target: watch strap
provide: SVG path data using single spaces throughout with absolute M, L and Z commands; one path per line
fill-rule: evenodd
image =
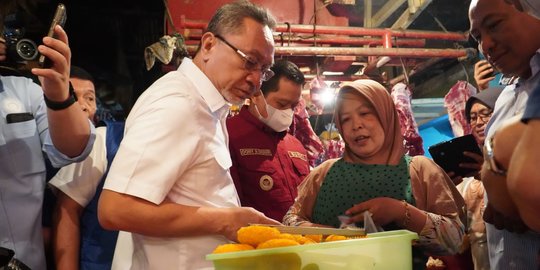
M 69 107 L 77 101 L 77 97 L 76 96 L 73 88 L 71 82 L 69 82 L 69 94 L 68 98 L 64 101 L 60 102 L 52 101 L 47 98 L 45 94 L 44 96 L 44 100 L 46 105 L 49 109 L 57 111 L 65 109 Z

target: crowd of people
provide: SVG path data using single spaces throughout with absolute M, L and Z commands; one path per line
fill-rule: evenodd
M 413 269 L 424 269 L 433 258 L 441 259 L 449 269 L 538 269 L 540 265 L 540 211 L 536 205 L 540 202 L 540 176 L 534 169 L 539 158 L 540 138 L 534 134 L 539 130 L 540 78 L 540 5 L 532 0 L 472 0 L 469 9 L 470 31 L 485 59 L 475 64 L 475 78 L 479 92 L 466 101 L 464 115 L 483 154 L 463 152 L 471 161 L 459 165 L 474 171 L 465 177 L 444 170 L 428 157 L 407 154 L 394 101 L 385 86 L 373 80 L 363 79 L 342 84 L 335 98 L 334 123 L 344 143 L 344 154 L 312 168 L 306 148 L 290 131 L 305 79 L 298 66 L 287 60 L 275 60 L 273 30 L 277 22 L 268 11 L 246 0 L 224 4 L 214 14 L 201 38 L 200 46 L 193 59 L 184 58 L 180 66 L 157 80 L 139 97 L 125 121 L 95 121 L 96 93 L 92 75 L 72 64 L 67 32 L 57 25 L 54 37 L 45 37 L 38 51 L 53 62 L 51 67 L 31 69 L 41 85 L 23 77 L 0 75 L 0 202 L 0 248 L 14 251 L 17 263 L 35 269 L 213 269 L 212 263 L 204 258 L 218 245 L 237 240 L 237 229 L 252 224 L 329 227 L 362 223 L 367 211 L 377 226 L 385 230 L 407 229 L 418 234 L 419 239 L 413 246 Z M 493 87 L 495 71 L 513 79 L 509 85 Z M 242 106 L 238 115 L 229 116 L 230 104 Z M 0 39 L 0 61 L 6 60 L 5 45 Z M 47 188 L 54 194 L 53 207 L 46 198 Z M 57 168 L 48 180 L 46 176 L 46 167 Z M 470 255 L 471 263 L 460 261 Z

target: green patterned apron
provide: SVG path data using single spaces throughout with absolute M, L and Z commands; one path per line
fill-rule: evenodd
M 354 205 L 378 197 L 390 197 L 399 200 L 405 200 L 414 206 L 415 201 L 412 193 L 409 169 L 411 157 L 407 155 L 403 157 L 398 165 L 378 165 L 356 164 L 346 162 L 342 159 L 335 162 L 328 172 L 322 184 L 316 200 L 312 215 L 312 222 L 337 227 L 341 226 L 337 216 L 344 215 L 345 211 Z M 390 230 L 394 227 L 393 225 L 382 227 L 386 230 Z

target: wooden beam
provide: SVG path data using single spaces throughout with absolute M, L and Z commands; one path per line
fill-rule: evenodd
M 373 16 L 371 20 L 371 24 L 373 28 L 377 28 L 378 27 L 383 23 L 398 9 L 408 0 L 390 0 L 386 2 L 386 3 L 383 7 L 382 6 L 378 12 Z
M 412 23 L 420 14 L 432 1 L 433 0 L 408 0 L 409 5 L 408 9 L 404 11 L 404 12 L 397 21 L 393 24 L 391 28 L 394 29 L 407 29 Z

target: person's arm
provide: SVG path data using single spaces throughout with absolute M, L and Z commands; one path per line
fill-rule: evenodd
M 493 138 L 486 139 L 485 146 L 485 150 L 488 143 L 493 149 L 493 157 L 492 159 L 487 156 L 482 169 L 482 180 L 489 202 L 493 208 L 508 218 L 519 219 L 518 211 L 509 193 L 507 179 L 506 175 L 500 175 L 489 169 L 492 163 L 496 163 L 501 170 L 506 170 L 508 167 L 517 143 L 521 137 L 525 126 L 518 118 L 513 118 L 504 124 L 493 134 Z
M 293 204 L 283 218 L 283 224 L 290 226 L 322 227 L 330 227 L 322 224 L 311 223 L 311 219 L 313 210 L 320 187 L 328 171 L 336 160 L 328 160 L 311 171 L 310 173 L 298 187 L 298 194 Z
M 412 159 L 410 166 L 410 174 L 413 194 L 415 199 L 415 207 L 425 213 L 426 217 L 425 223 L 419 234 L 419 244 L 425 249 L 434 254 L 446 255 L 455 254 L 461 250 L 465 233 L 466 213 L 465 203 L 460 193 L 445 172 L 431 160 L 422 156 L 417 156 Z M 413 218 L 415 213 L 411 212 L 411 218 Z
M 540 205 L 540 174 L 538 170 L 538 162 L 540 159 L 540 128 L 540 120 L 536 119 L 531 119 L 523 130 L 521 138 L 517 144 L 509 164 L 507 179 L 507 183 L 510 195 L 513 199 L 518 209 L 520 215 L 524 222 L 533 230 L 540 232 L 540 208 L 537 207 Z
M 373 220 L 376 225 L 383 226 L 393 222 L 400 225 L 404 228 L 420 234 L 426 223 L 427 215 L 423 211 L 408 203 L 395 199 L 387 197 L 379 197 L 357 204 L 350 208 L 344 213 L 349 216 L 350 216 L 349 223 L 355 223 L 364 221 L 363 213 L 368 210 Z
M 99 199 L 98 212 L 99 223 L 106 229 L 127 231 L 153 237 L 180 237 L 218 234 L 236 242 L 238 229 L 249 224 L 281 224 L 276 221 L 267 217 L 262 213 L 250 207 L 217 208 L 207 207 L 198 207 L 183 205 L 165 201 L 157 205 L 148 201 L 129 195 L 118 193 L 110 190 L 104 189 Z
M 43 44 L 38 47 L 39 52 L 51 60 L 53 64 L 50 69 L 35 68 L 31 70 L 34 75 L 39 76 L 44 95 L 49 100 L 55 102 L 61 102 L 65 101 L 70 97 L 69 92 L 69 77 L 71 56 L 71 52 L 68 43 L 68 38 L 66 33 L 60 26 L 56 26 L 55 33 L 58 39 L 47 37 L 43 38 Z M 75 157 L 80 155 L 85 149 L 90 138 L 90 123 L 77 102 L 62 110 L 57 110 L 47 109 L 47 114 L 49 126 L 49 132 L 54 146 L 62 153 L 69 157 Z
M 61 191 L 56 194 L 58 199 L 53 220 L 53 226 L 54 230 L 53 239 L 54 253 L 55 255 L 56 269 L 61 270 L 75 270 L 79 269 L 80 237 L 80 218 L 84 208 L 74 200 Z

